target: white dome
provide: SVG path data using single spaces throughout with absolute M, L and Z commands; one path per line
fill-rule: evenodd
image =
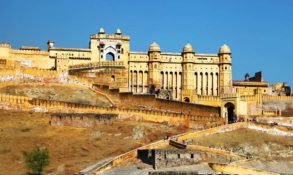
M 229 54 L 231 54 L 231 51 L 228 45 L 224 44 L 224 46 L 223 44 L 219 50 L 219 53 L 224 54 L 224 53 Z
M 117 27 L 115 35 L 116 34 L 121 35 L 122 33 L 119 27 L 118 29 Z
M 160 51 L 160 46 L 155 42 L 154 42 L 150 45 L 149 50 L 150 51 Z
M 194 50 L 191 44 L 189 43 L 188 43 L 184 46 L 183 51 L 184 52 L 194 52 Z
M 104 34 L 105 32 L 104 28 L 100 28 L 99 31 L 100 34 Z

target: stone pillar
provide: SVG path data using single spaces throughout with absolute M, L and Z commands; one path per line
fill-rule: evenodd
M 201 95 L 201 74 L 202 73 L 198 72 L 197 77 L 197 94 L 200 95 Z
M 213 73 L 213 95 L 216 96 L 217 96 L 217 90 L 216 92 L 217 86 L 217 78 L 216 73 Z
M 180 72 L 178 72 L 178 96 L 179 100 L 181 97 L 180 94 L 181 96 L 182 84 L 182 73 Z
M 206 78 L 206 74 L 204 73 L 203 72 L 202 79 L 203 77 L 202 82 L 202 94 L 205 95 L 206 95 L 206 80 L 207 82 Z
M 213 88 L 213 84 L 212 80 L 213 82 L 211 73 L 208 73 L 208 78 L 209 76 L 208 80 L 209 78 L 208 85 L 208 95 L 213 95 L 213 91 L 212 93 Z

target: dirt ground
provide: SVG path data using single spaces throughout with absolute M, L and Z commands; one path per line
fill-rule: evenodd
M 49 86 L 43 84 L 38 83 L 34 84 L 20 84 L 16 86 L 15 85 L 11 85 L 1 88 L 0 89 L 0 93 L 10 95 L 16 95 L 25 96 L 33 98 L 51 99 L 52 100 L 71 102 L 75 103 L 86 104 L 104 106 L 110 106 L 110 104 L 108 100 L 103 96 L 96 93 L 95 92 L 83 87 L 63 85 L 61 84 L 54 84 Z
M 218 148 L 227 150 L 235 152 L 235 153 L 247 155 L 248 154 L 259 157 L 266 160 L 274 160 L 278 159 L 287 160 L 293 160 L 293 138 L 291 137 L 279 136 L 267 134 L 262 132 L 249 129 L 239 129 L 234 131 L 222 133 L 219 133 L 207 136 L 200 137 L 193 140 L 193 144 Z
M 175 128 L 169 128 L 168 126 L 152 123 L 129 121 L 115 121 L 107 125 L 101 124 L 94 128 L 87 129 L 83 128 L 65 127 L 55 127 L 48 125 L 50 117 L 49 114 L 9 111 L 0 110 L 0 174 L 5 174 L 14 175 L 25 174 L 26 170 L 22 153 L 25 150 L 32 150 L 32 148 L 37 146 L 42 147 L 48 147 L 50 156 L 50 164 L 45 173 L 53 175 L 61 174 L 63 175 L 76 173 L 87 166 L 98 161 L 109 157 L 118 155 L 132 149 L 153 141 L 161 139 L 164 135 L 169 134 L 173 135 L 187 131 Z M 134 140 L 132 136 L 133 132 L 133 128 L 138 125 L 145 127 L 146 137 L 140 140 Z

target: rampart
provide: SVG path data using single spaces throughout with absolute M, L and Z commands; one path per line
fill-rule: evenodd
M 198 129 L 202 129 L 216 126 L 225 124 L 225 119 L 223 118 L 210 116 L 190 115 L 185 114 L 157 111 L 148 110 L 134 109 L 114 108 L 102 107 L 87 105 L 78 104 L 66 102 L 49 100 L 41 99 L 31 99 L 31 105 L 40 107 L 52 112 L 69 112 L 88 113 L 111 114 L 124 115 L 128 115 L 135 118 L 139 120 L 146 121 L 161 123 L 166 123 L 172 126 L 179 126 L 193 128 Z
M 96 85 L 95 87 L 100 90 L 104 92 L 111 98 L 115 101 L 115 103 L 122 107 L 127 108 L 131 107 L 132 108 L 146 109 L 155 110 L 163 110 L 173 112 L 188 114 L 194 115 L 215 116 L 219 116 L 220 114 L 220 107 L 211 106 L 196 104 L 182 102 L 178 101 L 174 101 L 156 98 L 155 95 L 139 95 L 137 94 L 135 95 L 131 93 L 119 93 L 119 90 L 109 90 L 108 86 L 102 86 Z
M 282 126 L 271 126 L 264 124 L 248 122 L 239 122 L 233 124 L 225 125 L 200 131 L 193 132 L 187 133 L 176 138 L 178 142 L 182 143 L 186 140 L 195 139 L 193 138 L 204 136 L 213 134 L 218 133 L 227 132 L 235 130 L 244 128 L 257 130 L 263 132 L 270 134 L 276 135 L 289 136 L 293 136 L 293 132 L 292 130 Z
M 251 175 L 249 174 L 258 175 L 278 175 L 278 173 L 269 172 L 258 170 L 247 168 L 237 166 L 226 164 L 224 164 L 210 163 L 209 166 L 216 171 L 229 174 L 236 174 Z
M 262 95 L 263 100 L 282 100 L 280 101 L 285 100 L 293 100 L 293 96 L 278 96 L 266 95 Z
M 221 100 L 219 96 L 207 96 L 195 95 L 194 100 L 197 104 L 201 104 L 205 105 L 216 106 L 220 107 L 221 105 Z
M 282 111 L 282 116 L 293 116 L 293 96 L 273 96 L 263 95 L 263 109 L 266 110 L 271 111 L 273 110 Z
M 7 95 L 0 94 L 0 102 L 5 104 L 7 106 L 12 106 L 18 109 L 23 110 L 30 110 L 45 111 L 57 113 L 87 113 L 104 114 L 124 116 L 133 117 L 137 120 L 154 122 L 161 123 L 165 123 L 171 126 L 177 126 L 198 129 L 202 129 L 216 126 L 225 124 L 225 119 L 218 117 L 199 115 L 190 115 L 178 113 L 166 112 L 149 110 L 143 109 L 129 109 L 109 107 L 103 107 L 88 105 L 67 102 L 50 100 L 43 99 L 31 98 L 21 96 L 17 96 Z
M 29 107 L 30 105 L 29 103 L 32 99 L 28 97 L 20 96 L 16 96 L 8 95 L 0 94 L 0 102 L 3 103 L 10 105 L 16 106 L 17 107 L 21 105 L 22 106 Z
M 185 140 L 192 139 L 198 137 L 209 135 L 217 133 L 232 131 L 238 129 L 242 128 L 246 128 L 246 126 L 247 124 L 243 122 L 238 122 L 240 123 L 236 123 L 228 125 L 221 126 L 214 128 L 212 128 L 205 130 L 193 132 L 188 133 L 178 137 L 177 140 L 179 142 L 183 142 Z
M 97 125 L 99 123 L 106 124 L 110 124 L 113 120 L 118 118 L 118 115 L 108 114 L 96 114 L 84 113 L 80 114 L 76 113 L 54 113 L 56 114 L 51 114 L 50 125 L 55 126 L 69 126 L 85 128 L 93 127 Z

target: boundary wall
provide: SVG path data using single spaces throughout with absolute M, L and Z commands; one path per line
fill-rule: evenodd
M 146 109 L 164 111 L 174 112 L 195 115 L 213 116 L 217 117 L 220 116 L 220 107 L 210 106 L 206 105 L 189 103 L 178 101 L 167 100 L 154 97 L 156 96 L 154 95 L 142 94 L 124 93 L 120 93 L 118 89 L 114 89 L 110 90 L 108 86 L 105 86 L 95 85 L 95 88 L 99 90 L 104 92 L 106 94 L 119 106 L 125 108 L 129 108 L 129 107 L 133 108 Z
M 209 163 L 209 165 L 213 170 L 224 173 L 233 174 L 250 175 L 278 175 L 280 174 L 276 173 L 264 171 L 254 169 L 246 168 L 238 166 L 226 164 L 223 164 Z
M 224 125 L 226 121 L 224 118 L 207 116 L 193 115 L 189 115 L 177 113 L 165 112 L 148 110 L 134 109 L 128 109 L 108 107 L 103 107 L 88 105 L 79 104 L 67 102 L 50 100 L 43 99 L 31 98 L 21 96 L 17 96 L 7 95 L 0 94 L 0 101 L 8 105 L 15 106 L 22 110 L 32 110 L 53 112 L 68 113 L 88 113 L 111 114 L 124 115 L 134 117 L 139 120 L 152 122 L 163 123 L 167 123 L 173 126 L 179 126 L 198 129 L 199 125 L 202 129 L 220 125 Z

